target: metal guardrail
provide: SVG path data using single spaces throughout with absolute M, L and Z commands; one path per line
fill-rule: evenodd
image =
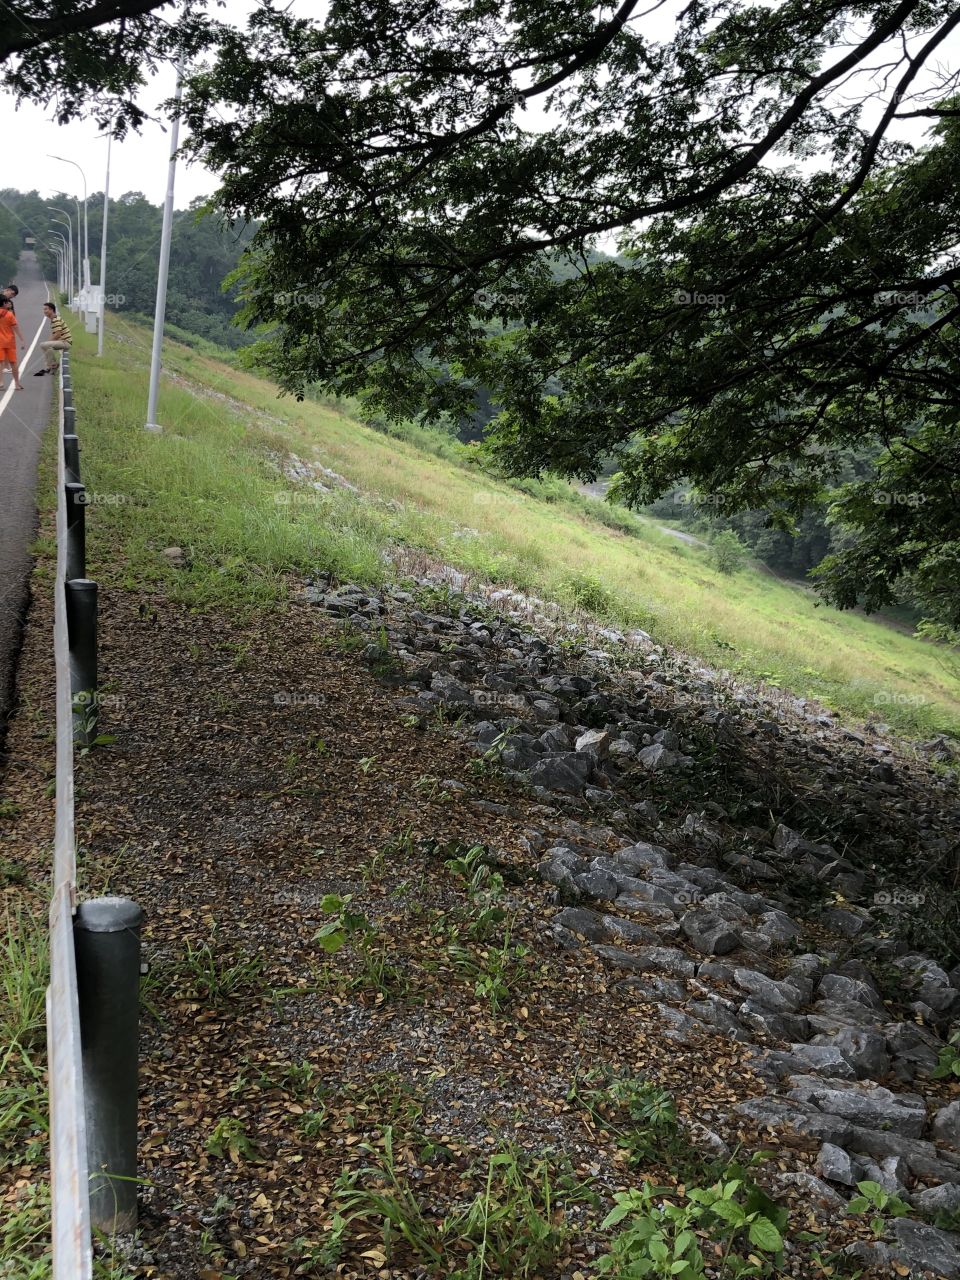
M 89 1280 L 92 1276 L 91 1229 L 80 1020 L 72 918 L 77 900 L 74 812 L 74 739 L 70 644 L 67 611 L 67 477 L 63 434 L 71 434 L 74 418 L 68 352 L 62 356 L 57 452 L 57 562 L 54 589 L 54 642 L 56 677 L 56 807 L 53 890 L 49 916 L 50 938 L 50 985 L 47 992 L 53 1280 Z
M 85 577 L 85 490 L 81 480 L 69 354 L 62 355 L 57 451 L 57 561 L 54 591 L 54 639 L 56 682 L 56 807 L 53 888 L 50 910 L 50 983 L 47 996 L 53 1280 L 93 1280 L 92 1228 L 110 1234 L 135 1228 L 137 1213 L 137 1061 L 141 910 L 129 899 L 110 896 L 78 902 L 74 805 L 74 746 L 94 744 L 99 713 L 97 655 L 97 584 Z

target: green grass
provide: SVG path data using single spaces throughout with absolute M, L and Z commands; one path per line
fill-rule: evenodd
M 259 605 L 285 597 L 288 574 L 327 568 L 340 577 L 372 584 L 392 575 L 383 548 L 400 544 L 480 577 L 591 610 L 616 626 L 638 626 L 715 666 L 819 700 L 849 717 L 875 716 L 908 733 L 960 732 L 959 668 L 944 650 L 866 618 L 819 605 L 810 591 L 750 568 L 728 576 L 711 569 L 705 549 L 683 545 L 642 517 L 583 495 L 557 479 L 514 485 L 492 478 L 468 461 L 474 450 L 412 427 L 391 436 L 368 428 L 327 401 L 279 399 L 273 385 L 178 343 L 167 343 L 159 412 L 163 435 L 143 432 L 149 355 L 149 331 L 132 320 L 111 316 L 104 358 L 94 357 L 92 336 L 79 334 L 73 366 L 85 483 L 102 497 L 88 509 L 91 573 L 103 583 L 161 587 L 192 607 Z M 287 483 L 270 460 L 292 452 L 338 471 L 362 491 L 319 493 Z M 166 564 L 161 551 L 172 544 L 187 551 L 187 569 Z

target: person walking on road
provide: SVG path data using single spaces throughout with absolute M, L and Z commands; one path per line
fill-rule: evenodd
M 0 301 L 0 391 L 6 390 L 4 367 L 9 364 L 12 371 L 15 390 L 24 390 L 19 375 L 19 369 L 15 344 L 18 340 L 22 351 L 25 347 L 10 298 L 2 297 Z
M 39 344 L 46 356 L 46 367 L 35 371 L 34 376 L 40 376 L 55 373 L 59 362 L 57 353 L 69 350 L 72 342 L 72 337 L 69 329 L 62 317 L 58 315 L 56 307 L 53 303 L 48 302 L 43 305 L 44 314 L 51 321 L 51 338 Z

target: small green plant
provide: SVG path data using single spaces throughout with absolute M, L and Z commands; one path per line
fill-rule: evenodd
M 572 572 L 561 579 L 557 586 L 558 593 L 569 600 L 576 607 L 592 613 L 603 614 L 610 612 L 614 604 L 614 594 L 598 579 L 589 574 L 581 572 Z
M 283 1076 L 296 1092 L 309 1091 L 318 1073 L 317 1068 L 310 1062 L 306 1060 L 287 1064 L 283 1071 Z
M 374 771 L 378 766 L 378 758 L 375 756 L 362 757 L 358 761 L 358 766 L 363 773 L 367 775 Z
M 407 825 L 398 833 L 389 839 L 382 849 L 383 858 L 412 857 L 416 850 L 416 837 L 412 825 Z
M 381 878 L 384 872 L 386 864 L 386 854 L 384 849 L 373 854 L 359 866 L 361 877 L 365 884 Z
M 948 1042 L 940 1051 L 937 1065 L 931 1073 L 932 1078 L 939 1079 L 960 1077 L 960 1030 L 956 1030 L 951 1035 Z
M 91 699 L 89 693 L 81 691 L 73 697 L 73 711 L 79 722 L 79 730 L 77 752 L 78 757 L 82 758 L 90 754 L 91 750 L 113 744 L 117 740 L 116 735 L 96 732 L 99 719 L 99 708 Z
M 188 940 L 185 944 L 185 954 L 177 970 L 174 981 L 187 987 L 191 995 L 202 1002 L 217 1005 L 234 999 L 241 994 L 257 989 L 263 970 L 263 958 L 258 954 L 240 958 L 218 953 L 208 941 L 196 947 Z
M 847 1207 L 847 1214 L 856 1215 L 872 1212 L 874 1216 L 870 1220 L 870 1227 L 875 1236 L 879 1238 L 885 1231 L 885 1218 L 906 1216 L 910 1211 L 910 1206 L 894 1194 L 887 1191 L 874 1181 L 866 1180 L 857 1183 L 857 1188 L 860 1194 L 849 1201 Z
M 447 953 L 456 966 L 474 985 L 475 997 L 487 1001 L 493 1014 L 498 1014 L 512 1001 L 526 974 L 525 960 L 530 949 L 523 943 L 512 944 L 509 928 L 501 945 L 477 950 L 454 943 L 448 946 Z
M 771 1276 L 782 1263 L 782 1224 L 786 1214 L 765 1197 L 758 1204 L 756 1191 L 736 1178 L 718 1182 L 709 1188 L 691 1187 L 684 1194 L 644 1181 L 641 1187 L 614 1194 L 615 1206 L 601 1224 L 604 1230 L 620 1226 L 608 1253 L 598 1261 L 598 1274 L 615 1277 L 659 1277 L 665 1280 L 705 1280 L 708 1275 L 719 1274 L 732 1277 Z M 718 1267 L 712 1257 L 709 1271 L 700 1245 L 704 1237 L 720 1245 L 722 1261 Z
M 710 560 L 713 567 L 723 574 L 732 574 L 741 569 L 746 559 L 747 549 L 733 530 L 722 530 L 713 540 L 710 547 Z
M 17 863 L 4 858 L 0 858 L 0 885 L 20 885 L 27 882 L 28 876 L 27 869 Z
M 316 932 L 313 939 L 327 955 L 333 955 L 349 942 L 360 959 L 360 972 L 353 979 L 347 980 L 347 985 L 355 989 L 372 989 L 385 996 L 406 994 L 409 985 L 404 974 L 387 956 L 386 939 L 377 940 L 376 932 L 364 915 L 349 908 L 353 896 L 329 894 L 321 900 L 321 910 L 334 916 Z
M 18 815 L 20 811 L 20 806 L 17 802 L 9 800 L 0 801 L 0 819 L 12 818 Z
M 414 789 L 421 794 L 428 800 L 443 800 L 449 798 L 449 793 L 443 789 L 442 781 L 439 777 L 424 774 L 417 778 L 414 783 Z
M 316 1137 L 323 1130 L 328 1118 L 328 1113 L 326 1108 L 322 1106 L 318 1109 L 306 1111 L 299 1119 L 298 1125 L 303 1135 L 308 1139 Z
M 235 1163 L 245 1160 L 253 1160 L 257 1158 L 257 1152 L 254 1144 L 246 1134 L 239 1119 L 231 1115 L 219 1119 L 206 1142 L 206 1151 L 218 1158 L 228 1158 Z
M 395 1245 L 401 1242 L 430 1273 L 463 1280 L 481 1280 L 486 1275 L 508 1276 L 520 1280 L 556 1274 L 573 1230 L 566 1210 L 577 1203 L 597 1204 L 590 1186 L 573 1176 L 564 1162 L 552 1157 L 532 1158 L 509 1147 L 492 1153 L 483 1165 L 471 1167 L 467 1175 L 480 1185 L 467 1199 L 453 1205 L 442 1219 L 419 1198 L 418 1189 L 409 1186 L 394 1157 L 393 1129 L 385 1128 L 377 1165 L 342 1174 L 337 1184 L 337 1210 L 346 1224 L 375 1225 L 381 1231 L 387 1260 L 392 1262 Z

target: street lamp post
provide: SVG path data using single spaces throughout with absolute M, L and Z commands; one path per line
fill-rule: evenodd
M 50 246 L 57 256 L 58 272 L 58 288 L 61 293 L 66 292 L 65 281 L 66 248 L 67 244 L 65 237 L 59 232 L 49 228 L 47 234 L 58 237 L 63 245 L 63 249 L 55 243 Z
M 65 223 L 67 227 L 69 239 L 70 285 L 69 293 L 73 292 L 73 266 L 74 262 L 72 232 L 72 221 L 65 211 L 53 206 L 47 207 L 57 213 L 64 214 L 64 218 L 53 218 L 52 220 L 60 224 Z M 79 295 L 80 281 L 79 262 L 77 262 L 77 286 Z M 68 304 L 72 305 L 68 300 Z
M 97 300 L 98 322 L 98 346 L 97 355 L 102 358 L 103 352 L 105 311 L 105 268 L 107 249 L 107 233 L 109 204 L 110 162 L 112 138 L 112 133 L 108 133 L 107 162 L 104 189 L 99 281 L 99 295 Z
M 144 429 L 157 433 L 163 429 L 156 421 L 158 394 L 171 240 L 176 166 L 179 130 L 179 104 L 182 97 L 184 68 L 182 63 L 178 66 L 175 94 L 175 106 L 171 129 L 171 142 L 168 167 L 168 177 L 161 232 L 161 239 L 148 397 L 147 418 Z
M 50 154 L 50 158 L 69 164 L 78 169 L 81 175 L 84 190 L 83 203 L 84 210 L 83 221 L 83 288 L 88 291 L 90 286 L 89 250 L 87 214 L 87 184 L 84 171 L 78 163 L 66 158 Z

